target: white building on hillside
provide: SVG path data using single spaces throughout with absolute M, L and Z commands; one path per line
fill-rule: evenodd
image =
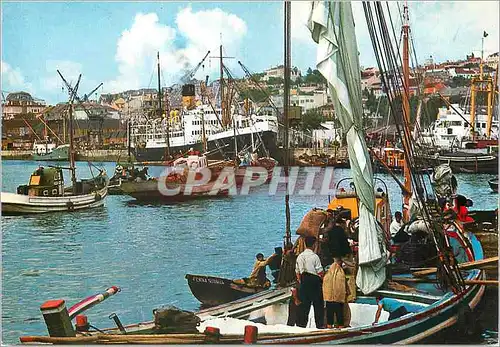
M 264 71 L 265 74 L 262 79 L 264 81 L 268 81 L 271 77 L 275 78 L 279 78 L 283 79 L 284 77 L 284 66 L 282 65 L 278 65 L 280 66 L 273 67 Z M 301 77 L 301 72 L 297 67 L 293 67 L 290 72 L 290 77 L 291 81 L 295 81 L 298 77 Z

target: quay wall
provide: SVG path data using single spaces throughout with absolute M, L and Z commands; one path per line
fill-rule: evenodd
M 126 160 L 127 156 L 127 150 L 83 150 L 81 151 L 77 151 L 75 158 L 75 160 L 80 161 L 109 161 L 113 162 L 119 160 Z M 2 150 L 1 155 L 3 160 L 32 160 L 32 150 Z
M 348 158 L 347 147 L 341 147 L 339 148 L 291 148 L 288 153 L 291 165 L 295 165 L 300 156 L 306 156 L 310 157 L 316 155 L 321 156 L 325 156 L 342 160 L 347 160 Z M 76 153 L 76 161 L 109 161 L 114 162 L 120 160 L 125 160 L 127 157 L 127 149 L 122 150 L 81 150 Z M 31 160 L 31 150 L 2 150 L 1 155 L 3 160 Z M 280 163 L 284 163 L 285 152 L 282 148 L 277 154 L 278 158 L 276 158 Z M 136 161 L 133 157 L 132 161 Z

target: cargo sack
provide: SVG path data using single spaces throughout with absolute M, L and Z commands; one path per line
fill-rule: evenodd
M 154 329 L 155 333 L 196 333 L 198 332 L 197 328 L 202 320 L 192 312 L 181 310 L 174 306 L 169 306 L 153 310 L 154 320 L 155 325 Z
M 306 237 L 311 236 L 318 238 L 320 229 L 323 225 L 327 218 L 326 211 L 319 209 L 313 209 L 306 214 L 303 218 L 299 227 L 296 232 L 296 234 Z

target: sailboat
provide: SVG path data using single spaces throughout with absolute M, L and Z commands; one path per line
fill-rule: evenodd
M 216 307 L 195 312 L 198 332 L 170 334 L 160 333 L 165 327 L 162 323 L 160 312 L 156 311 L 153 321 L 124 326 L 116 319 L 117 328 L 95 330 L 86 323 L 86 317 L 79 318 L 76 332 L 71 325 L 71 319 L 88 307 L 110 296 L 98 294 L 66 310 L 64 300 L 51 300 L 41 306 L 51 336 L 21 336 L 22 343 L 193 343 L 261 343 L 270 344 L 343 343 L 347 344 L 366 343 L 414 343 L 452 325 L 465 316 L 477 305 L 484 291 L 483 271 L 477 268 L 481 264 L 497 262 L 499 258 L 482 262 L 483 255 L 481 245 L 473 234 L 465 235 L 460 224 L 450 219 L 446 223 L 451 233 L 443 232 L 440 237 L 449 242 L 449 247 L 461 254 L 460 272 L 445 259 L 455 259 L 447 250 L 438 249 L 444 262 L 437 267 L 394 276 L 393 279 L 405 284 L 406 291 L 383 286 L 386 281 L 385 267 L 387 260 L 382 228 L 377 222 L 376 206 L 378 197 L 374 189 L 372 169 L 361 124 L 362 114 L 358 53 L 354 31 L 354 21 L 350 2 L 316 2 L 311 11 L 310 27 L 314 41 L 319 43 L 317 68 L 328 81 L 332 98 L 347 138 L 354 185 L 351 192 L 339 191 L 335 199 L 351 198 L 359 217 L 359 267 L 355 281 L 360 291 L 354 302 L 349 304 L 353 317 L 350 327 L 338 329 L 303 328 L 287 326 L 288 303 L 292 295 L 288 274 L 294 276 L 293 262 L 289 262 L 288 256 L 292 257 L 288 195 L 285 197 L 286 221 L 283 262 L 280 277 L 281 288 L 263 292 Z M 377 307 L 375 298 L 380 294 L 407 308 L 408 314 L 392 320 L 383 319 L 372 324 Z M 285 101 L 288 95 L 290 60 L 290 1 L 285 4 Z M 434 285 L 439 279 L 438 273 L 449 273 L 448 288 Z M 367 18 L 373 18 L 372 3 L 364 3 Z M 268 324 L 255 323 L 257 319 Z M 436 217 L 437 224 L 441 225 L 441 220 Z M 289 144 L 285 138 L 285 149 Z
M 102 206 L 107 195 L 108 178 L 104 170 L 99 170 L 99 173 L 91 179 L 84 179 L 77 181 L 76 174 L 73 132 L 73 101 L 75 98 L 81 76 L 81 74 L 74 89 L 69 85 L 59 71 L 57 71 L 67 86 L 70 93 L 70 97 L 68 105 L 69 109 L 69 133 L 70 137 L 69 150 L 69 167 L 52 166 L 44 167 L 41 166 L 32 173 L 28 185 L 22 185 L 18 187 L 16 193 L 5 192 L 1 192 L 2 215 L 13 215 L 36 214 L 52 212 L 73 211 L 97 207 Z M 63 170 L 69 170 L 72 185 L 69 189 L 64 187 L 64 179 Z

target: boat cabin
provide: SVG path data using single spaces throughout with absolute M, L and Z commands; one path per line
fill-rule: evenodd
M 31 174 L 29 184 L 27 185 L 22 185 L 17 188 L 17 193 L 19 194 L 31 196 L 42 196 L 47 197 L 62 196 L 64 193 L 64 181 L 62 169 L 58 167 L 50 167 L 48 168 L 40 167 Z
M 43 155 L 51 153 L 56 147 L 56 145 L 57 144 L 48 142 L 42 143 L 38 143 L 35 141 L 33 145 L 33 149 L 32 153 L 38 155 Z
M 359 218 L 359 201 L 354 184 L 351 178 L 344 178 L 337 183 L 335 191 L 335 196 L 329 201 L 328 208 L 334 210 L 340 207 L 351 211 L 351 219 Z M 384 230 L 388 232 L 391 221 L 391 213 L 387 187 L 384 181 L 376 177 L 375 182 L 375 194 L 376 202 L 375 213 L 377 221 L 380 222 Z
M 394 168 L 403 168 L 405 159 L 403 150 L 398 148 L 384 148 L 383 150 L 382 157 L 381 159 L 385 162 L 387 166 Z

